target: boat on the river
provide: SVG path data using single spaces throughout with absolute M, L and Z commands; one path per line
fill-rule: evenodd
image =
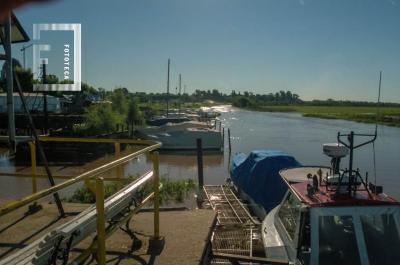
M 168 123 L 172 124 L 187 122 L 191 121 L 192 120 L 188 117 L 182 116 L 174 116 L 170 115 L 172 116 L 159 116 L 155 117 L 152 119 L 147 121 L 147 124 L 151 126 L 162 126 L 168 124 Z
M 221 150 L 223 145 L 221 132 L 211 128 L 209 124 L 201 122 L 189 121 L 190 122 L 174 123 L 170 123 L 160 126 L 156 126 L 138 129 L 136 133 L 136 136 L 143 139 L 158 141 L 162 143 L 162 147 L 159 149 L 168 150 L 195 150 L 197 147 L 197 139 L 202 139 L 202 148 L 206 150 Z
M 372 140 L 359 144 L 354 144 L 355 133 L 338 134 L 338 143 L 323 145 L 323 152 L 331 158 L 331 167 L 319 166 L 302 166 L 293 157 L 278 151 L 256 151 L 247 156 L 240 154 L 233 158 L 231 170 L 231 178 L 240 195 L 249 202 L 250 206 L 262 221 L 261 232 L 266 257 L 277 261 L 315 265 L 352 264 L 373 265 L 400 264 L 400 203 L 383 192 L 382 187 L 368 181 L 368 175 L 362 177 L 360 171 L 353 168 L 353 153 L 354 149 L 376 140 L 376 135 L 358 135 L 362 136 L 373 136 Z M 350 153 L 349 166 L 345 170 L 340 169 L 340 160 Z M 343 137 L 347 138 L 348 142 L 342 141 Z

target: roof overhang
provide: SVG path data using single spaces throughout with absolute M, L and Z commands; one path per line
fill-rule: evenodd
M 19 21 L 15 15 L 13 14 L 15 13 L 11 13 L 11 43 L 21 43 L 30 41 L 30 39 L 29 37 L 21 25 Z M 4 34 L 5 27 L 5 23 L 6 22 L 2 21 L 0 23 L 0 29 L 3 34 Z M 0 44 L 3 44 L 2 40 L 0 38 Z

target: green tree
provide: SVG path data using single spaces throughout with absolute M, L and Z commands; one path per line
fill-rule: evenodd
M 59 82 L 59 80 L 57 76 L 52 74 L 48 74 L 50 75 L 46 75 L 45 82 L 47 84 L 58 84 Z
M 112 108 L 115 112 L 116 111 L 122 115 L 126 115 L 128 110 L 128 103 L 129 105 L 128 98 L 129 92 L 127 92 L 126 88 L 117 88 L 109 95 L 109 99 L 112 103 Z
M 121 124 L 122 120 L 121 115 L 113 110 L 111 104 L 94 104 L 86 108 L 84 115 L 85 124 L 83 129 L 85 133 L 91 135 L 96 134 L 100 134 L 109 133 L 115 131 L 117 124 Z
M 126 121 L 129 127 L 127 128 L 129 129 L 131 136 L 133 131 L 134 125 L 140 125 L 144 124 L 144 119 L 142 113 L 139 108 L 139 101 L 137 97 L 134 97 L 129 103 L 128 110 L 126 118 Z
M 237 107 L 251 107 L 253 104 L 249 98 L 248 97 L 240 96 L 242 97 L 238 97 L 233 101 L 233 105 Z
M 33 82 L 34 82 L 33 78 L 33 74 L 31 70 L 32 69 L 26 69 L 22 67 L 18 66 L 15 67 L 15 72 L 20 82 L 21 88 L 24 92 L 32 92 L 33 90 Z M 14 83 L 16 87 L 16 82 L 14 79 Z

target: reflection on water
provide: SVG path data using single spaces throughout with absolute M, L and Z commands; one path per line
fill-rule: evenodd
M 197 179 L 197 157 L 195 153 L 177 154 L 171 153 L 173 154 L 160 154 L 160 175 L 167 178 L 174 179 Z M 214 154 L 204 153 L 203 161 L 204 167 L 205 181 L 210 178 L 206 173 L 207 171 L 211 176 L 220 169 L 224 169 L 224 154 Z M 138 160 L 128 163 L 125 167 L 125 175 L 134 175 L 140 172 L 144 172 L 152 169 L 152 163 L 149 159 L 142 155 Z M 215 184 L 220 182 L 218 177 L 218 181 L 214 182 L 209 182 Z
M 336 142 L 337 131 L 346 132 L 353 131 L 361 133 L 374 133 L 374 125 L 338 120 L 329 120 L 313 118 L 307 118 L 295 113 L 265 113 L 240 110 L 226 106 L 222 106 L 215 109 L 221 112 L 220 118 L 224 127 L 231 129 L 232 153 L 241 152 L 248 153 L 256 149 L 276 149 L 284 151 L 296 157 L 296 159 L 305 165 L 329 165 L 329 158 L 322 154 L 322 143 Z M 400 128 L 396 128 L 384 126 L 379 126 L 378 133 L 379 135 L 375 145 L 377 166 L 378 184 L 384 185 L 384 191 L 400 200 L 400 183 L 398 175 L 400 171 Z M 174 153 L 170 154 L 160 153 L 160 174 L 171 179 L 197 179 L 197 159 L 195 153 Z M 225 137 L 225 154 L 213 154 L 205 153 L 204 160 L 204 175 L 206 184 L 223 184 L 229 175 L 227 170 L 228 164 L 227 137 Z M 0 187 L 8 187 L 0 189 L 0 198 L 14 198 L 29 194 L 31 187 L 30 179 L 1 177 L 0 182 Z M 359 167 L 362 173 L 369 172 L 370 180 L 374 178 L 372 144 L 355 150 L 355 168 Z M 137 160 L 132 161 L 125 166 L 125 175 L 135 175 L 151 169 L 153 164 L 144 156 L 140 156 Z M 108 159 L 93 162 L 90 167 L 103 163 Z M 347 158 L 342 160 L 342 167 L 346 167 L 348 162 Z M 40 184 L 47 187 L 47 181 L 41 178 Z M 58 173 L 67 171 L 72 169 L 54 169 Z M 0 171 L 4 171 L 2 166 Z

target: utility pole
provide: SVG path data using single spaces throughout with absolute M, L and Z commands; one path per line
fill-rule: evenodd
M 34 45 L 32 44 L 31 44 L 27 46 L 23 45 L 23 46 L 24 47 L 19 50 L 23 52 L 23 64 L 25 70 L 26 68 L 26 55 L 25 53 L 26 49 Z
M 44 118 L 43 122 L 44 126 L 44 134 L 47 134 L 48 132 L 48 118 L 47 101 L 47 94 L 44 90 L 43 95 L 43 108 Z M 46 82 L 46 64 L 44 63 L 42 63 L 42 83 L 45 84 Z
M 167 103 L 167 116 L 168 118 L 169 108 L 169 92 L 170 76 L 170 57 L 168 60 L 167 80 L 167 101 L 166 99 Z
M 15 132 L 15 121 L 14 108 L 13 85 L 13 63 L 12 59 L 11 38 L 11 14 L 9 12 L 4 24 L 4 31 L 5 39 L 3 44 L 6 55 L 6 62 L 7 66 L 6 71 L 7 98 L 8 123 L 9 142 L 10 146 L 11 153 L 15 153 L 16 149 Z

